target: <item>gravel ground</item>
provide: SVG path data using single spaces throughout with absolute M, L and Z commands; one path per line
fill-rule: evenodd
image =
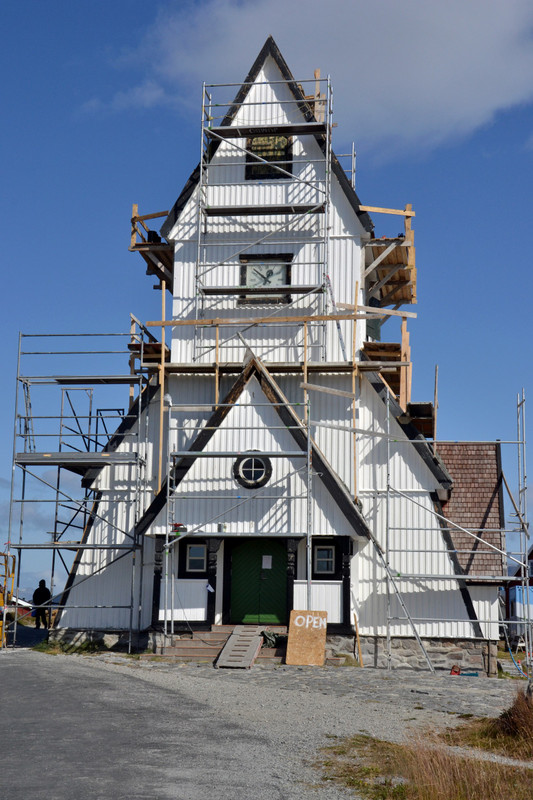
M 63 752 L 61 771 L 77 778 L 61 784 L 39 766 L 39 754 L 34 755 L 35 772 L 16 790 L 16 771 L 1 780 L 13 800 L 29 797 L 62 800 L 68 798 L 175 798 L 179 800 L 199 800 L 213 794 L 224 800 L 297 800 L 354 798 L 349 790 L 322 783 L 316 764 L 320 749 L 339 737 L 362 733 L 397 742 L 428 729 L 437 730 L 459 723 L 458 715 L 495 716 L 511 703 L 518 681 L 430 674 L 405 670 L 392 672 L 365 668 L 255 667 L 250 670 L 216 670 L 206 665 L 181 665 L 137 660 L 110 654 L 91 656 L 53 656 L 25 650 L 10 650 L 0 655 L 4 708 L 21 738 L 27 733 L 26 718 L 39 722 L 35 709 L 46 705 L 47 729 L 55 741 L 69 741 L 84 729 L 83 759 L 76 750 Z M 94 773 L 89 770 L 90 787 L 77 779 L 90 763 L 101 762 L 95 790 Z M 111 765 L 120 762 L 121 770 L 114 775 Z M 26 764 L 33 759 L 24 744 Z M 40 687 L 38 698 L 32 694 L 31 686 Z M 3 752 L 13 744 L 2 742 Z

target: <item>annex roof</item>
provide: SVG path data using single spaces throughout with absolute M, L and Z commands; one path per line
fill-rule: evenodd
M 316 121 L 310 105 L 303 92 L 301 87 L 296 81 L 271 34 L 263 46 L 244 82 L 237 94 L 230 109 L 221 124 L 223 126 L 230 126 L 236 114 L 251 88 L 250 84 L 254 82 L 269 55 L 273 58 L 294 97 L 297 101 L 303 116 L 307 122 Z M 332 152 L 332 169 L 343 191 L 364 228 L 367 232 L 372 233 L 374 228 L 372 221 L 367 212 L 360 211 L 360 201 L 337 157 Z M 162 236 L 167 237 L 177 221 L 182 211 L 193 192 L 199 180 L 200 164 L 193 171 L 160 230 Z M 315 137 L 322 148 L 326 146 L 322 135 L 317 134 Z M 215 143 L 213 149 L 214 154 L 219 144 Z
M 505 526 L 503 506 L 503 488 L 500 447 L 499 443 L 457 443 L 438 443 L 438 452 L 453 479 L 453 488 L 449 498 L 441 504 L 444 517 L 479 536 L 486 542 L 500 549 L 505 550 L 502 531 Z M 469 577 L 505 574 L 503 556 L 462 531 L 450 526 L 449 531 L 454 547 L 457 551 L 457 561 L 462 573 Z

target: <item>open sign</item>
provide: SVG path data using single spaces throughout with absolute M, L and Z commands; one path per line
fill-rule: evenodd
M 290 665 L 306 665 L 323 666 L 325 659 L 325 652 L 327 621 L 327 611 L 306 611 L 292 610 L 290 616 L 290 620 L 286 659 L 286 663 Z

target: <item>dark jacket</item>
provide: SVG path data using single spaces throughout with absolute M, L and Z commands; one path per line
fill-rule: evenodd
M 46 587 L 38 587 L 33 594 L 33 605 L 38 606 L 45 604 L 50 600 L 51 596 L 49 589 Z

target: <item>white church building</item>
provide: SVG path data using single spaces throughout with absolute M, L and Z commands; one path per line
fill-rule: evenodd
M 412 364 L 407 325 L 416 324 L 415 211 L 364 206 L 356 193 L 350 161 L 332 151 L 332 93 L 329 79 L 295 80 L 273 39 L 269 37 L 242 85 L 204 85 L 202 115 L 202 157 L 158 231 L 150 229 L 157 215 L 140 215 L 134 206 L 131 250 L 139 252 L 161 288 L 162 319 L 144 322 L 142 343 L 131 344 L 131 361 L 145 379 L 127 414 L 101 452 L 77 471 L 91 499 L 90 512 L 63 592 L 55 623 L 57 636 L 64 631 L 155 631 L 168 640 L 234 624 L 286 627 L 291 609 L 326 611 L 329 650 L 353 648 L 358 635 L 366 664 L 449 667 L 449 661 L 494 672 L 498 622 L 498 576 L 503 575 L 503 505 L 498 444 L 436 444 L 434 403 L 411 401 Z M 389 238 L 375 238 L 373 217 L 396 232 Z

